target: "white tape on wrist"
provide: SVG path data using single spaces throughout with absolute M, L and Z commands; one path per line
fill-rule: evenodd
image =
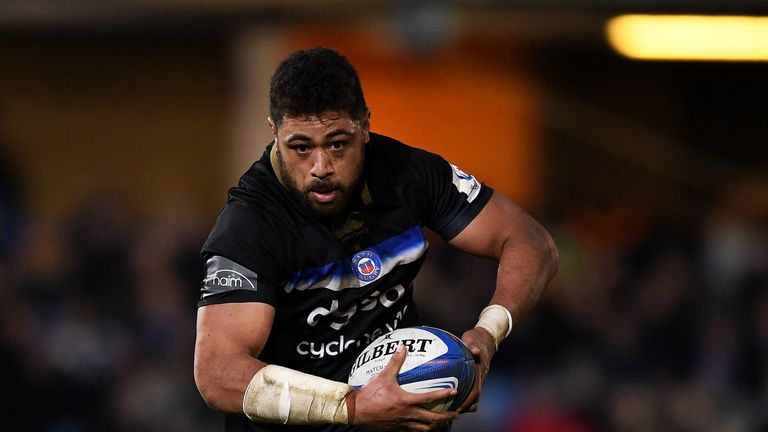
M 256 373 L 247 387 L 243 400 L 243 411 L 252 421 L 298 425 L 307 424 L 347 424 L 349 420 L 347 397 L 353 389 L 349 385 L 275 365 L 267 365 Z
M 510 334 L 513 326 L 513 322 L 511 314 L 508 309 L 498 304 L 494 304 L 485 308 L 481 313 L 476 327 L 480 327 L 489 332 L 494 339 L 497 349 L 502 341 Z

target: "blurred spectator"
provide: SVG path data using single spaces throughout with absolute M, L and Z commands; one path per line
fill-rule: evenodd
M 13 164 L 10 156 L 0 140 L 0 267 L 8 259 L 17 239 L 22 217 L 21 199 L 19 194 L 20 188 L 16 182 L 14 174 L 12 171 Z
M 12 392 L 1 392 L 3 408 L 0 420 L 15 430 L 68 431 L 124 430 L 129 431 L 187 431 L 204 424 L 209 412 L 197 395 L 191 376 L 196 294 L 199 276 L 197 252 L 205 228 L 195 227 L 193 217 L 182 223 L 166 220 L 141 223 L 128 212 L 119 197 L 101 193 L 84 202 L 67 224 L 56 226 L 28 219 L 19 235 L 19 247 L 14 248 L 0 295 L 0 376 Z M 190 269 L 190 255 L 195 256 L 194 269 Z
M 712 431 L 755 431 L 768 429 L 768 189 L 765 174 L 737 178 L 712 199 L 709 211 L 692 218 L 663 216 L 616 196 L 559 205 L 558 218 L 547 224 L 560 245 L 562 270 L 532 317 L 520 324 L 498 352 L 477 413 L 462 416 L 453 427 L 457 431 Z M 0 421 L 12 430 L 47 431 L 203 431 L 218 428 L 219 418 L 204 405 L 192 381 L 192 357 L 197 299 L 202 269 L 198 252 L 210 224 L 181 201 L 147 219 L 133 215 L 118 195 L 104 191 L 85 200 L 64 224 L 24 216 L 12 175 L 0 169 L 0 202 L 3 238 L 0 271 L 0 377 L 4 391 L 0 393 Z M 416 284 L 416 296 L 426 322 L 457 332 L 474 323 L 477 311 L 489 300 L 497 268 L 492 261 L 462 256 L 430 233 L 431 254 Z

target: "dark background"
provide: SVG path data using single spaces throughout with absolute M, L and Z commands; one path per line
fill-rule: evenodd
M 470 90 L 489 75 L 521 96 L 509 112 L 466 102 L 446 89 L 445 99 L 477 116 L 466 124 L 444 124 L 478 140 L 426 144 L 518 201 L 553 233 L 561 252 L 561 270 L 534 314 L 516 328 L 495 359 L 478 413 L 461 417 L 454 431 L 768 431 L 768 125 L 766 63 L 644 62 L 621 58 L 606 43 L 602 28 L 609 17 L 627 12 L 660 12 L 765 14 L 767 8 L 757 1 L 552 1 L 358 2 L 197 1 L 71 2 L 0 1 L 0 393 L 0 429 L 55 431 L 171 431 L 220 430 L 221 418 L 206 407 L 193 386 L 192 366 L 196 304 L 202 268 L 197 255 L 230 186 L 270 138 L 263 121 L 265 76 L 293 48 L 323 44 L 337 46 L 359 66 L 374 114 L 374 130 L 411 141 L 404 132 L 424 130 L 425 118 L 388 109 L 382 90 L 396 85 L 371 72 L 379 69 L 435 74 L 447 64 Z M 415 289 L 426 322 L 459 333 L 473 324 L 492 291 L 496 264 L 459 254 L 432 235 L 430 256 Z M 487 152 L 482 145 L 504 136 L 506 128 L 524 132 Z M 511 154 L 524 155 L 506 170 L 491 164 Z M 386 48 L 381 56 L 362 46 L 372 41 Z M 411 104 L 408 92 L 392 96 L 393 103 Z M 489 127 L 478 127 L 476 119 L 489 119 Z

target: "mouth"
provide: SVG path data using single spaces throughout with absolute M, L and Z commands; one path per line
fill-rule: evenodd
M 318 191 L 314 191 L 314 190 L 310 192 L 311 197 L 316 201 L 322 203 L 327 203 L 331 202 L 335 200 L 337 195 L 337 190 L 334 189 L 329 191 L 324 192 Z
M 337 198 L 339 187 L 331 183 L 321 183 L 317 184 L 310 188 L 309 194 L 314 201 L 321 203 L 329 203 L 333 201 Z

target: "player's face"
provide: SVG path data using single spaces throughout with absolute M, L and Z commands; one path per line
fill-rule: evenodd
M 329 220 L 338 216 L 346 207 L 360 182 L 364 164 L 364 148 L 369 139 L 369 123 L 367 119 L 361 121 L 353 120 L 347 115 L 334 112 L 327 112 L 322 115 L 294 118 L 284 117 L 278 129 L 270 118 L 269 122 L 276 139 L 278 166 L 278 175 L 282 183 L 320 219 Z

